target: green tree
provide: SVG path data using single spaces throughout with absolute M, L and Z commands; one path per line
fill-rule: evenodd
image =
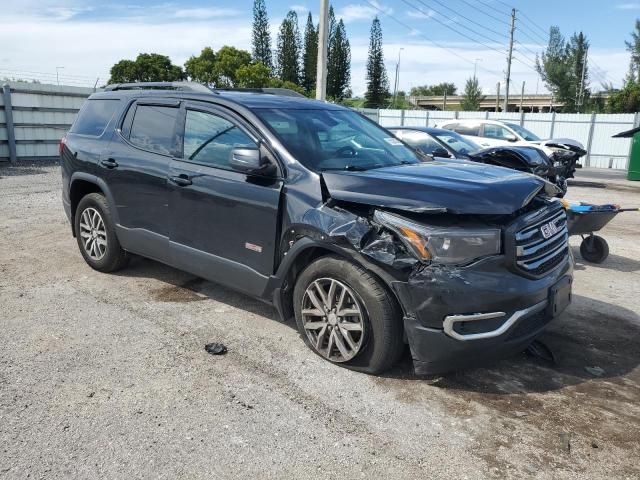
M 463 96 L 461 103 L 461 109 L 464 111 L 478 111 L 481 103 L 485 98 L 479 85 L 478 78 L 474 76 L 466 80 Z
M 215 71 L 216 55 L 211 47 L 205 47 L 201 52 L 199 56 L 191 56 L 185 63 L 185 72 L 187 77 L 193 81 L 202 83 L 209 86 L 215 85 L 217 80 L 217 75 Z
M 271 70 L 267 66 L 260 62 L 241 66 L 236 71 L 236 86 L 244 88 L 261 88 L 270 86 L 271 76 Z
M 135 61 L 127 60 L 122 60 L 112 66 L 110 73 L 111 77 L 109 83 L 143 82 L 164 81 L 176 81 L 184 79 L 184 73 L 181 67 L 172 64 L 168 56 L 153 53 L 149 54 L 145 53 L 141 53 L 137 57 Z
M 631 81 L 627 80 L 624 86 L 621 90 L 611 91 L 607 104 L 606 110 L 610 113 L 634 113 L 640 111 L 640 83 L 637 81 Z
M 255 62 L 260 62 L 271 69 L 273 66 L 271 46 L 271 40 L 268 17 L 264 0 L 254 0 L 253 13 L 252 48 L 252 54 Z
M 327 84 L 327 96 L 341 102 L 347 96 L 349 88 L 351 76 L 350 70 L 351 60 L 351 55 L 350 46 L 345 27 L 342 18 L 337 24 L 331 47 L 331 54 L 328 61 Z
M 311 13 L 309 11 L 307 18 L 304 34 L 303 56 L 302 67 L 302 85 L 306 93 L 308 94 L 315 89 L 317 69 L 318 37 L 318 30 L 314 24 Z
M 251 54 L 247 51 L 230 46 L 222 46 L 216 54 L 216 59 L 214 67 L 214 71 L 216 76 L 216 87 L 227 88 L 236 86 L 237 80 L 236 73 L 238 69 L 251 63 Z
M 590 103 L 589 74 L 589 69 L 587 57 L 588 53 L 589 43 L 585 35 L 581 32 L 573 34 L 568 43 L 567 48 L 568 61 L 571 67 L 571 77 L 573 81 L 567 94 L 573 100 L 565 106 L 565 111 L 578 111 L 582 109 Z
M 372 23 L 370 35 L 370 42 L 368 54 L 366 78 L 367 82 L 367 90 L 365 94 L 365 106 L 368 108 L 379 108 L 383 106 L 389 91 L 388 80 L 384 63 L 384 58 L 382 44 L 382 32 L 379 20 L 376 15 Z
M 447 96 L 451 96 L 456 95 L 457 91 L 457 87 L 452 83 L 443 82 L 435 85 L 426 85 L 414 87 L 411 88 L 410 93 L 411 96 L 443 96 L 446 91 Z
M 640 19 L 636 19 L 634 31 L 631 34 L 631 41 L 625 41 L 626 50 L 631 54 L 629 73 L 627 79 L 627 83 L 631 81 L 632 82 L 640 80 Z
M 278 88 L 284 88 L 298 92 L 298 93 L 305 94 L 303 87 L 292 82 L 288 81 L 284 81 L 276 77 L 272 77 L 269 82 L 269 87 Z
M 575 112 L 578 108 L 578 104 L 587 102 L 590 95 L 588 84 L 588 66 L 585 61 L 589 43 L 583 32 L 575 33 L 567 43 L 557 26 L 552 26 L 550 30 L 549 41 L 547 48 L 536 61 L 536 69 L 547 87 L 553 94 L 557 101 L 564 103 L 564 112 Z M 583 68 L 584 67 L 584 85 L 581 89 Z
M 298 19 L 295 11 L 289 11 L 286 16 L 281 25 L 277 41 L 277 53 L 276 51 L 278 76 L 281 80 L 290 82 L 299 85 L 301 77 L 300 70 L 301 41 L 298 26 Z

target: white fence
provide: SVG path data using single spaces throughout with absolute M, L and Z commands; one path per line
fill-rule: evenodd
M 383 126 L 434 126 L 443 121 L 458 118 L 484 118 L 502 120 L 518 123 L 543 138 L 572 138 L 584 144 L 589 153 L 581 162 L 587 166 L 603 168 L 627 169 L 630 150 L 631 139 L 612 139 L 614 134 L 640 126 L 640 114 L 589 114 L 470 112 L 412 110 L 387 110 L 363 109 L 362 112 Z M 86 88 L 16 82 L 8 82 L 0 96 L 0 162 L 7 160 L 56 158 L 58 142 L 71 125 L 82 103 L 94 90 Z
M 631 138 L 611 138 L 614 134 L 640 126 L 640 114 L 565 114 L 559 113 L 475 112 L 409 110 L 390 110 L 360 109 L 360 111 L 383 126 L 423 126 L 434 127 L 445 120 L 477 118 L 500 120 L 519 124 L 542 138 L 571 138 L 584 144 L 589 154 L 580 162 L 586 166 L 601 168 L 628 169 Z
M 33 160 L 57 158 L 59 139 L 68 131 L 85 99 L 94 91 L 90 88 L 86 88 L 18 82 L 9 82 L 2 87 L 0 98 L 0 161 Z

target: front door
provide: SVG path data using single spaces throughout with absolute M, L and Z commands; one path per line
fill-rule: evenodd
M 273 273 L 278 231 L 278 215 L 282 179 L 248 175 L 234 170 L 229 163 L 232 149 L 236 147 L 258 148 L 258 138 L 240 119 L 220 109 L 192 104 L 183 109 L 183 154 L 171 161 L 169 175 L 169 190 L 170 245 L 173 265 L 208 279 L 224 284 L 253 295 L 261 295 L 269 276 Z

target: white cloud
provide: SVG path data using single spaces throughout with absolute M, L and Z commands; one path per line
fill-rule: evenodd
M 376 16 L 380 16 L 382 13 L 387 14 L 393 13 L 393 8 L 385 6 L 374 0 L 372 0 L 370 4 L 351 4 L 347 5 L 336 12 L 336 16 L 342 19 L 346 23 L 364 20 L 371 20 Z
M 427 19 L 431 18 L 435 16 L 435 12 L 433 10 L 423 11 L 410 10 L 406 12 L 406 15 L 411 18 L 423 19 Z
M 173 16 L 176 18 L 187 19 L 207 19 L 224 17 L 237 16 L 241 14 L 239 10 L 220 8 L 191 8 L 185 9 L 176 10 Z
M 309 8 L 307 6 L 303 5 L 295 4 L 296 5 L 291 5 L 289 8 L 294 11 L 298 14 L 303 14 L 309 12 Z

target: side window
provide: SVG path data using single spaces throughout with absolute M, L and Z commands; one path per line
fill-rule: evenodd
M 501 126 L 492 124 L 484 124 L 484 137 L 489 138 L 495 139 L 499 139 L 503 140 L 513 136 L 508 130 Z
M 226 169 L 231 169 L 229 162 L 232 149 L 236 147 L 242 147 L 257 148 L 255 142 L 243 131 L 237 126 L 224 118 L 214 114 L 192 110 L 187 110 L 186 114 L 184 140 L 184 159 L 211 166 Z
M 101 136 L 111 119 L 115 113 L 119 103 L 118 99 L 100 99 L 96 100 L 87 100 L 84 104 L 79 114 L 70 131 L 72 133 L 94 136 Z
M 136 109 L 129 138 L 130 142 L 142 148 L 158 153 L 167 155 L 171 153 L 175 145 L 175 125 L 179 110 L 175 107 L 171 107 L 148 105 L 138 105 Z
M 476 136 L 480 136 L 480 125 L 469 125 L 459 124 L 454 128 L 451 129 L 459 134 L 463 135 Z
M 403 136 L 403 140 L 408 144 L 414 147 L 427 154 L 432 154 L 436 150 L 445 148 L 431 137 L 431 136 L 424 132 L 412 131 L 405 131 Z

